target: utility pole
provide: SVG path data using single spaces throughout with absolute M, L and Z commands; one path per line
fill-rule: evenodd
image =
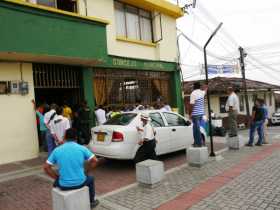
M 210 144 L 211 151 L 210 152 L 210 157 L 214 157 L 215 155 L 213 141 L 212 125 L 211 108 L 210 98 L 209 87 L 207 90 L 207 94 L 208 110 L 209 126 Z M 216 34 L 221 27 L 223 23 L 220 23 L 215 30 L 211 35 L 205 44 L 203 48 L 204 52 L 204 62 L 205 72 L 206 82 L 207 86 L 209 84 L 208 73 L 207 55 L 207 53 L 206 49 L 208 45 L 212 39 Z
M 244 53 L 244 49 L 241 47 L 239 47 L 240 57 L 240 63 L 242 75 L 243 83 L 243 87 L 245 95 L 246 110 L 247 118 L 247 127 L 249 124 L 250 115 L 249 104 L 247 90 L 246 80 L 245 73 L 245 66 L 244 59 L 246 55 L 246 53 Z

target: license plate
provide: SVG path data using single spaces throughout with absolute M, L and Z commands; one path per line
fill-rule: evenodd
M 104 142 L 105 138 L 105 134 L 101 133 L 98 133 L 97 136 L 97 141 Z

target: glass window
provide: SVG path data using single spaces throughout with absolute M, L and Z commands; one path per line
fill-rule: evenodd
M 153 127 L 162 127 L 166 126 L 164 124 L 164 122 L 160 114 L 161 113 L 150 113 L 149 115 L 151 119 L 151 123 Z
M 115 11 L 116 17 L 115 15 L 116 20 L 116 24 L 117 34 L 119 36 L 126 36 L 125 21 L 124 5 L 118 2 L 115 2 Z
M 151 13 L 133 6 L 128 5 L 118 1 L 115 1 L 115 9 L 116 27 L 117 35 L 119 36 L 123 36 L 127 38 L 146 41 L 152 42 L 153 41 L 152 36 L 152 20 Z
M 127 37 L 130 38 L 140 40 L 140 33 L 139 22 L 138 9 L 134 7 L 128 6 L 126 6 L 126 21 Z
M 127 125 L 138 115 L 134 113 L 123 113 L 125 114 L 120 114 L 115 116 L 107 121 L 107 122 L 103 124 L 105 125 Z
M 186 121 L 182 118 L 179 116 L 175 114 L 169 113 L 163 113 L 166 119 L 169 126 L 186 126 Z
M 227 98 L 228 97 L 221 97 L 219 98 L 220 104 L 220 113 L 226 113 L 226 109 L 225 109 Z
M 239 96 L 240 106 L 240 111 L 243 112 L 244 110 L 244 96 L 242 95 Z
M 56 7 L 56 0 L 37 0 L 37 4 L 38 4 L 51 7 Z

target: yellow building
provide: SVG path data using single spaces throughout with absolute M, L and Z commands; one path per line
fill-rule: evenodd
M 121 105 L 137 103 L 153 103 L 160 96 L 170 103 L 172 107 L 177 108 L 183 113 L 183 108 L 180 73 L 177 63 L 176 28 L 176 19 L 183 15 L 182 9 L 164 0 L 66 0 L 62 1 L 54 0 L 0 0 L 1 27 L 0 42 L 0 126 L 1 139 L 0 156 L 0 164 L 34 158 L 39 155 L 35 113 L 31 100 L 61 103 L 65 98 L 73 104 L 83 99 L 87 100 L 92 111 L 96 105 Z

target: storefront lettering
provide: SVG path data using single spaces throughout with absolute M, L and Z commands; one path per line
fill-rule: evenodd
M 136 67 L 137 65 L 136 61 L 126 60 L 128 59 L 113 58 L 113 65 L 116 66 L 121 66 L 132 67 Z
M 149 63 L 145 62 L 144 64 L 144 68 L 149 69 L 164 69 L 163 65 L 160 63 Z

